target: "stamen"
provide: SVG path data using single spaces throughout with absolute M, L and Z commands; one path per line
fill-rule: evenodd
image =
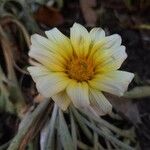
M 86 81 L 92 79 L 92 78 L 94 74 L 94 66 L 93 61 L 85 58 L 81 58 L 73 57 L 68 63 L 67 61 L 66 70 L 66 71 L 68 75 L 71 79 L 74 79 L 78 81 Z

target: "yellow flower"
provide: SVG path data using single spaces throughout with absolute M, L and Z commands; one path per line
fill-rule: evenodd
M 125 46 L 121 46 L 121 37 L 117 34 L 109 36 L 105 36 L 105 32 L 100 28 L 94 28 L 89 32 L 81 25 L 75 22 L 70 31 L 70 39 L 64 35 L 56 28 L 45 32 L 47 38 L 41 36 L 37 34 L 32 35 L 31 40 L 32 45 L 29 52 L 29 56 L 34 59 L 34 65 L 27 68 L 36 84 L 37 89 L 43 96 L 48 98 L 51 97 L 57 104 L 61 109 L 66 110 L 71 102 L 78 108 L 88 109 L 94 112 L 98 112 L 101 116 L 112 111 L 112 106 L 102 93 L 105 92 L 120 96 L 127 90 L 128 85 L 134 77 L 134 74 L 128 72 L 122 71 L 118 71 L 123 61 L 126 59 L 127 55 L 125 51 Z

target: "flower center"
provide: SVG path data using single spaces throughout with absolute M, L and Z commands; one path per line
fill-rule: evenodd
M 67 73 L 71 79 L 74 79 L 78 81 L 85 81 L 89 80 L 93 77 L 94 73 L 94 68 L 93 61 L 85 58 L 73 58 L 67 63 L 66 70 L 67 68 Z

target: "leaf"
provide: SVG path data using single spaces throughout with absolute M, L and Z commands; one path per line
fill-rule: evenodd
M 62 111 L 59 109 L 59 125 L 58 130 L 60 137 L 61 143 L 63 146 L 64 150 L 74 150 L 74 147 L 72 139 L 70 133 L 68 129 L 68 127 L 64 118 Z
M 47 126 L 48 130 L 48 134 L 46 138 L 47 138 L 46 141 L 44 148 L 45 147 L 43 150 L 49 150 L 49 149 L 53 150 L 54 148 L 54 144 L 53 143 L 55 138 L 54 135 L 55 131 L 56 119 L 58 115 L 57 116 L 58 112 L 58 107 L 55 103 L 52 115 L 50 121 L 48 128 Z
M 71 111 L 70 111 L 71 125 L 71 133 L 74 145 L 75 150 L 77 150 L 77 134 L 75 121 L 73 115 Z
M 9 84 L 8 87 L 9 92 L 9 96 L 12 102 L 13 102 L 19 116 L 22 116 L 23 112 L 26 107 L 25 100 L 23 96 L 17 80 L 13 66 L 14 62 L 12 49 L 11 42 L 8 37 L 7 34 L 6 34 L 4 29 L 0 26 L 0 34 L 1 38 L 0 39 L 1 45 L 4 55 L 6 62 L 7 74 L 9 75 L 7 75 L 9 80 L 14 84 L 12 85 Z
M 43 118 L 48 115 L 46 114 L 45 116 L 45 111 L 49 111 L 46 109 L 49 109 L 50 105 L 50 100 L 46 100 L 44 101 L 38 105 L 36 109 L 32 112 L 31 111 L 29 112 L 28 113 L 21 122 L 20 125 L 18 132 L 14 138 L 13 138 L 11 143 L 10 144 L 8 148 L 8 150 L 16 150 L 20 148 L 21 149 L 23 149 L 31 139 L 33 135 L 31 137 L 31 134 L 34 134 L 30 131 L 34 131 L 35 133 L 35 130 L 32 130 L 32 129 L 39 128 L 40 124 L 44 119 L 41 121 L 41 118 Z M 38 120 L 38 125 L 37 123 Z
M 47 120 L 44 126 L 41 130 L 40 135 L 40 149 L 43 150 L 44 150 L 44 147 L 45 149 L 47 142 L 46 144 L 48 135 L 49 128 L 50 120 Z
M 9 93 L 6 85 L 8 80 L 8 78 L 7 80 L 2 70 L 1 65 L 0 67 L 0 112 L 3 111 L 1 112 L 5 111 L 11 113 L 15 113 L 15 108 L 13 104 L 10 100 L 9 97 Z
M 121 148 L 119 149 L 130 150 L 135 150 L 133 148 L 128 145 L 127 145 L 118 139 L 116 138 L 114 138 L 114 136 L 109 134 L 106 132 L 100 129 L 96 126 L 95 127 L 94 123 L 89 122 L 88 120 L 84 118 L 83 120 L 86 125 L 98 134 L 106 139 L 111 142 L 116 144 Z
M 57 26 L 63 24 L 64 20 L 64 19 L 60 12 L 56 8 L 44 6 L 41 6 L 37 11 L 34 16 L 36 21 L 39 23 L 43 24 L 49 27 Z
M 74 106 L 72 106 L 71 109 L 76 119 L 76 120 L 78 123 L 80 127 L 85 135 L 89 140 L 90 141 L 91 141 L 93 137 L 91 132 L 88 128 L 83 122 L 83 119 L 76 109 L 75 110 Z
M 91 8 L 96 6 L 96 0 L 87 0 L 89 1 L 85 0 L 80 0 L 80 5 L 84 18 L 86 22 L 87 26 L 95 26 L 96 24 L 97 19 L 97 15 L 93 8 Z
M 129 98 L 137 98 L 150 97 L 150 86 L 143 86 L 139 87 L 136 87 L 129 91 L 125 93 L 126 94 L 122 97 Z

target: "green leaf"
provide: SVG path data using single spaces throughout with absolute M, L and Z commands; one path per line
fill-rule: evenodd
M 84 123 L 81 116 L 78 112 L 74 107 L 73 105 L 71 108 L 71 109 L 80 127 L 86 136 L 89 140 L 90 141 L 91 141 L 93 137 L 92 134 L 88 128 Z
M 44 144 L 45 149 L 44 147 L 43 150 L 54 150 L 55 149 L 54 146 L 54 136 L 55 130 L 56 120 L 58 112 L 58 107 L 55 103 L 51 118 L 48 124 L 46 131 L 48 132 L 47 137 L 46 138 L 45 136 L 46 140 Z
M 77 133 L 76 129 L 76 125 L 75 122 L 74 117 L 71 111 L 68 112 L 70 112 L 71 124 L 71 133 L 72 137 L 75 150 L 77 150 L 77 134 L 75 133 Z
M 149 97 L 150 95 L 150 86 L 142 86 L 140 87 L 136 87 L 129 91 L 125 93 L 126 94 L 122 97 L 129 98 L 138 98 Z
M 16 135 L 13 139 L 11 143 L 8 148 L 8 150 L 15 150 L 19 149 L 19 147 L 26 134 L 27 134 L 29 130 L 33 125 L 35 123 L 39 116 L 42 117 L 39 115 L 44 115 L 42 114 L 46 111 L 45 110 L 48 106 L 50 102 L 50 100 L 48 99 L 46 99 L 42 102 L 41 102 L 33 112 L 29 111 L 21 122 L 19 126 L 19 129 L 17 134 Z
M 58 129 L 59 127 L 58 131 L 60 136 L 61 143 L 64 149 L 65 150 L 74 150 L 74 147 L 72 139 L 70 133 L 68 129 L 68 127 L 64 118 L 62 111 L 59 109 L 59 125 Z

